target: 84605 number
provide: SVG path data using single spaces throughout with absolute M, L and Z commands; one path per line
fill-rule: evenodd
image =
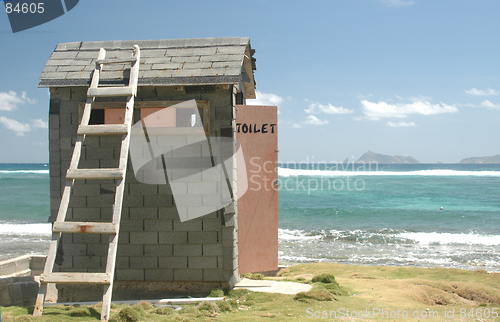
M 26 14 L 29 13 L 43 13 L 44 11 L 44 3 L 17 3 L 15 6 L 11 3 L 7 3 L 6 6 L 6 12 L 9 14 L 13 12 Z

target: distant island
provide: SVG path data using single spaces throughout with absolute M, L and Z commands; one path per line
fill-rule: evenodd
M 410 156 L 399 156 L 401 155 L 392 156 L 380 154 L 368 151 L 359 158 L 355 163 L 366 163 L 375 162 L 381 164 L 416 164 L 421 163 L 414 158 Z
M 475 157 L 467 158 L 463 159 L 458 163 L 463 164 L 499 164 L 500 162 L 500 155 L 495 155 L 495 156 Z

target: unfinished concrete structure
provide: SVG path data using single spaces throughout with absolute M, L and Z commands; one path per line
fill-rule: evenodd
M 215 137 L 236 137 L 236 106 L 255 96 L 255 84 L 253 72 L 255 64 L 249 38 L 205 38 L 199 39 L 88 42 L 60 43 L 53 52 L 42 73 L 39 87 L 50 87 L 49 131 L 51 208 L 51 223 L 55 220 L 59 206 L 88 88 L 99 50 L 105 48 L 109 58 L 130 57 L 132 46 L 137 44 L 142 51 L 134 118 L 137 122 L 151 109 L 165 108 L 179 102 L 196 99 L 206 134 Z M 232 287 L 239 279 L 238 251 L 238 209 L 236 197 L 233 204 L 197 219 L 181 222 L 169 185 L 144 184 L 138 181 L 129 163 L 120 229 L 113 299 L 158 297 L 167 291 L 204 292 L 212 288 Z M 115 185 L 113 180 L 76 180 L 66 220 L 75 221 L 110 222 Z M 54 271 L 69 272 L 102 272 L 105 268 L 108 236 L 97 234 L 62 234 L 63 259 Z M 115 137 L 85 137 L 79 168 L 117 168 L 120 140 Z M 255 235 L 252 240 L 267 240 L 262 236 L 271 236 L 269 246 L 259 246 L 263 254 L 262 258 L 255 252 L 247 256 L 256 256 L 255 261 L 261 263 L 245 270 L 271 272 L 277 269 L 277 191 L 266 192 L 276 195 L 270 199 L 270 223 L 264 231 L 247 232 L 244 236 Z M 97 100 L 91 116 L 91 124 L 119 123 L 123 101 L 103 99 Z M 60 285 L 59 290 L 59 301 L 100 300 L 102 293 L 89 286 L 90 292 L 83 292 L 80 286 Z M 102 71 L 101 82 L 113 84 L 127 81 L 129 71 L 123 65 Z M 186 182 L 186 191 L 202 194 L 206 187 L 196 182 Z M 277 126 L 275 118 L 269 122 L 274 124 L 272 140 L 276 141 Z M 199 206 L 210 202 L 208 195 L 199 199 Z M 199 157 L 196 151 L 190 151 L 184 157 Z

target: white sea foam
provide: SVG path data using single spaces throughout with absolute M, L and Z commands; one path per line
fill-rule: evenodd
M 49 170 L 0 170 L 0 173 L 7 174 L 22 173 L 39 174 L 49 174 Z
M 51 236 L 51 223 L 33 223 L 31 224 L 0 224 L 0 235 L 7 235 L 28 236 Z
M 405 232 L 397 235 L 397 237 L 403 238 L 407 239 L 412 240 L 418 243 L 427 245 L 432 244 L 457 244 L 480 245 L 495 246 L 500 245 L 500 235 L 489 235 L 467 234 L 462 233 L 460 234 L 444 233 L 430 232 L 432 233 L 416 232 Z
M 322 238 L 322 236 L 320 235 L 312 235 L 314 236 L 309 235 L 304 231 L 300 230 L 280 229 L 278 229 L 278 236 L 279 240 L 285 241 L 298 240 L 318 240 Z
M 407 171 L 358 171 L 328 170 L 315 170 L 280 168 L 278 170 L 278 175 L 282 177 L 299 176 L 334 176 L 332 177 L 341 176 L 341 177 L 348 176 L 472 176 L 495 177 L 500 177 L 500 171 L 467 171 L 444 169 L 423 170 Z

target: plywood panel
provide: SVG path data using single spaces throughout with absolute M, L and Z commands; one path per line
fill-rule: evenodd
M 278 269 L 278 208 L 277 173 L 278 154 L 277 149 L 277 106 L 256 106 L 236 105 L 236 134 L 243 150 L 247 173 L 248 188 L 245 194 L 238 199 L 238 259 L 239 273 L 274 271 Z M 238 186 L 238 191 L 242 190 Z

